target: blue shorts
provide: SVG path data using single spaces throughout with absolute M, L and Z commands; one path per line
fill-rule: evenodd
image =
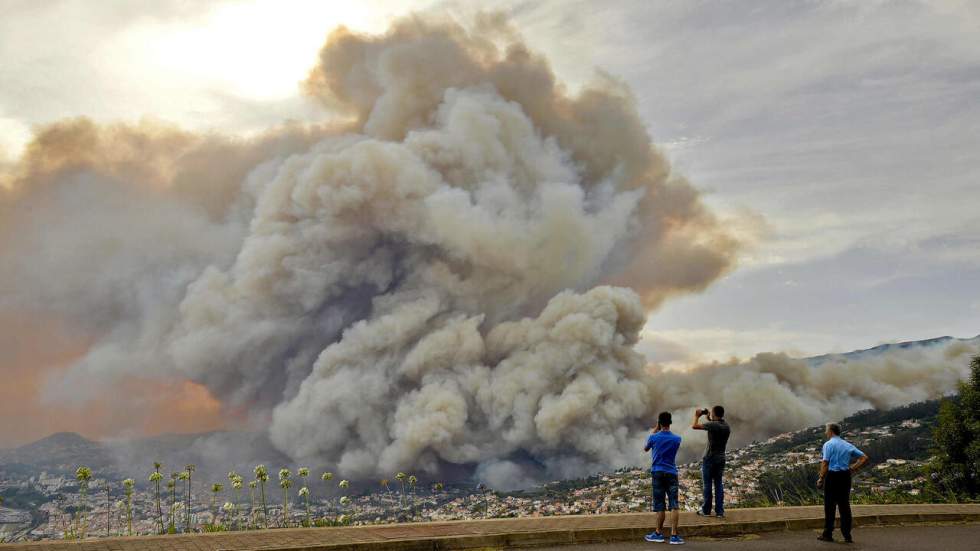
M 652 473 L 653 512 L 661 512 L 667 510 L 672 511 L 678 509 L 678 500 L 679 486 L 677 474 L 658 471 Z

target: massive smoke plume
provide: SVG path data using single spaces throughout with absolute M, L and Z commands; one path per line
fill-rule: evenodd
M 248 141 L 195 135 L 152 122 L 107 127 L 76 119 L 44 128 L 0 185 L 0 320 L 13 332 L 19 318 L 50 319 L 86 345 L 57 371 L 47 373 L 46 400 L 80 406 L 113 395 L 109 408 L 167 417 L 166 404 L 143 400 L 162 381 L 192 384 L 217 398 L 225 415 L 268 423 L 273 444 L 296 460 L 335 468 L 354 478 L 414 469 L 432 472 L 461 465 L 500 486 L 515 486 L 541 476 L 565 476 L 642 461 L 638 448 L 653 413 L 726 401 L 749 435 L 791 428 L 866 405 L 887 405 L 946 392 L 963 369 L 956 358 L 914 375 L 885 366 L 851 381 L 836 366 L 819 370 L 780 356 L 761 356 L 743 366 L 711 366 L 689 374 L 652 372 L 634 348 L 648 310 L 675 294 L 701 290 L 732 267 L 738 244 L 654 148 L 625 86 L 607 76 L 571 95 L 501 16 L 480 16 L 468 27 L 436 18 L 412 16 L 378 37 L 336 30 L 322 49 L 304 89 L 347 121 L 331 127 L 292 125 Z M 109 391 L 128 381 L 129 395 Z

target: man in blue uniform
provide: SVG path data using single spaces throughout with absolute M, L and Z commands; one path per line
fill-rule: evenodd
M 679 516 L 678 503 L 678 473 L 675 460 L 682 438 L 670 431 L 673 416 L 668 412 L 661 412 L 658 417 L 658 423 L 647 440 L 644 451 L 650 451 L 652 462 L 651 470 L 652 478 L 653 510 L 658 514 L 656 531 L 645 536 L 647 542 L 664 542 L 663 527 L 666 517 L 665 509 L 671 511 L 671 536 L 668 543 L 677 545 L 685 543 L 678 533 Z
M 841 531 L 846 542 L 852 543 L 852 518 L 849 500 L 852 474 L 856 472 L 868 461 L 868 457 L 852 444 L 841 438 L 841 426 L 835 423 L 827 423 L 825 434 L 828 440 L 823 444 L 820 472 L 816 487 L 824 489 L 824 501 L 825 523 L 824 530 L 818 540 L 832 542 L 835 516 L 835 509 L 840 509 Z

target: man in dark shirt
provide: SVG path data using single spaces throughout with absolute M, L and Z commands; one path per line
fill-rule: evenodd
M 702 516 L 710 516 L 712 508 L 712 494 L 714 493 L 714 507 L 716 516 L 720 518 L 724 517 L 724 499 L 723 476 L 725 465 L 725 453 L 730 434 L 730 428 L 724 418 L 725 410 L 721 405 L 715 405 L 710 412 L 706 409 L 696 409 L 692 429 L 707 431 L 708 438 L 702 465 L 703 493 L 704 503 L 698 514 Z M 707 415 L 707 421 L 703 423 L 699 422 L 702 415 Z

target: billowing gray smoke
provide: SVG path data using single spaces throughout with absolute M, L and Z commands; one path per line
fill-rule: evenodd
M 935 398 L 950 393 L 959 381 L 968 377 L 970 358 L 980 352 L 980 336 L 973 339 L 947 339 L 925 346 L 898 347 L 810 359 L 795 359 L 782 354 L 764 353 L 744 362 L 706 365 L 688 372 L 654 371 L 654 399 L 660 407 L 674 411 L 675 423 L 680 415 L 680 431 L 691 444 L 685 447 L 685 457 L 692 458 L 703 449 L 704 433 L 688 429 L 694 408 L 723 404 L 727 407 L 726 417 L 733 425 L 732 444 L 738 445 L 786 432 L 837 420 L 858 411 L 868 409 L 887 409 L 906 404 Z
M 383 37 L 361 37 L 339 32 L 330 39 L 308 84 L 312 93 L 356 116 L 359 133 L 326 138 L 306 153 L 279 162 L 259 191 L 248 232 L 232 267 L 208 270 L 189 287 L 170 349 L 179 368 L 226 396 L 252 402 L 271 390 L 281 399 L 272 414 L 272 441 L 295 457 L 309 461 L 327 458 L 355 478 L 412 467 L 435 472 L 441 463 L 484 464 L 517 455 L 528 456 L 548 470 L 581 471 L 625 461 L 644 422 L 650 388 L 641 357 L 630 349 L 645 318 L 638 294 L 606 286 L 576 295 L 607 277 L 626 272 L 635 249 L 646 250 L 650 266 L 686 263 L 683 270 L 655 270 L 647 295 L 656 303 L 667 293 L 702 287 L 727 265 L 732 243 L 723 238 L 715 250 L 699 242 L 717 231 L 686 183 L 670 180 L 666 162 L 654 152 L 626 92 L 605 82 L 573 99 L 562 94 L 544 63 L 513 42 L 501 56 L 491 40 L 513 39 L 499 21 L 483 20 L 472 34 L 456 26 L 409 19 Z
M 412 469 L 433 472 L 464 464 L 499 487 L 643 461 L 639 444 L 657 410 L 724 401 L 746 427 L 741 435 L 780 431 L 869 404 L 889 404 L 949 390 L 959 365 L 891 381 L 890 369 L 872 371 L 849 386 L 785 358 L 760 357 L 746 366 L 710 367 L 688 374 L 651 374 L 634 349 L 648 309 L 674 294 L 701 290 L 731 267 L 738 246 L 652 146 L 627 89 L 607 77 L 571 96 L 555 80 L 545 60 L 527 50 L 516 33 L 498 16 L 481 16 L 468 28 L 429 17 L 404 18 L 381 37 L 334 31 L 306 83 L 307 92 L 349 120 L 335 127 L 286 127 L 249 141 L 194 135 L 158 125 L 100 127 L 87 121 L 67 121 L 42 130 L 20 163 L 3 177 L 9 190 L 0 195 L 0 324 L 16 333 L 22 318 L 53 320 L 84 343 L 84 351 L 46 387 L 49 400 L 80 403 L 95 399 L 133 421 L 142 407 L 158 426 L 168 404 L 127 397 L 120 384 L 144 397 L 160 380 L 200 382 L 219 399 L 226 413 L 268 424 L 273 443 L 296 460 L 333 468 L 354 479 Z M 882 395 L 881 380 L 896 390 Z

